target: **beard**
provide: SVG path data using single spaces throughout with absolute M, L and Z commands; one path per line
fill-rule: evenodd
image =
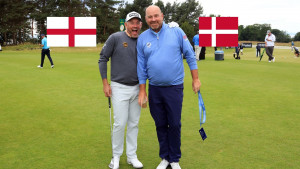
M 156 24 L 154 25 L 150 23 L 150 27 L 153 31 L 157 32 L 160 31 L 161 27 L 162 29 L 162 22 L 161 24 L 157 22 L 153 22 Z

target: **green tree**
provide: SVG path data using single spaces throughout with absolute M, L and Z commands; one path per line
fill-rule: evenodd
M 249 25 L 244 28 L 244 27 L 240 25 L 239 28 L 239 40 L 257 41 L 264 41 L 264 40 L 267 30 L 270 30 L 271 28 L 269 24 L 255 24 L 253 25 Z
M 30 14 L 30 18 L 35 20 L 37 23 L 37 31 L 38 31 L 40 35 L 41 33 L 46 34 L 46 23 L 47 17 L 54 16 L 54 11 L 58 10 L 57 7 L 56 1 L 52 0 L 54 1 L 41 0 L 37 0 L 33 5 L 34 5 L 34 9 Z M 62 16 L 60 15 L 59 15 L 57 16 Z
M 165 12 L 165 7 L 163 1 L 159 0 L 154 4 L 154 5 L 158 6 L 161 10 L 164 15 Z
M 238 35 L 239 33 L 238 40 L 241 41 L 245 39 L 243 32 L 244 28 L 244 26 L 243 25 L 239 25 L 238 28 Z
M 245 38 L 245 40 L 254 41 L 256 41 L 258 38 L 257 39 L 258 35 L 259 34 L 257 34 L 259 30 L 256 26 L 252 25 L 248 25 L 248 27 L 247 25 L 243 32 L 243 34 Z
M 50 3 L 55 6 L 56 4 L 56 8 L 51 12 L 52 16 L 72 17 L 88 16 L 87 15 L 89 14 L 84 2 L 85 1 L 77 0 L 53 0 L 51 1 L 55 3 Z
M 152 0 L 134 0 L 133 3 L 133 4 L 126 3 L 122 8 L 119 8 L 120 14 L 120 19 L 125 19 L 127 14 L 130 12 L 134 11 L 139 13 L 141 15 L 143 23 L 142 30 L 144 30 L 148 29 L 148 26 L 145 20 L 145 11 L 148 6 L 152 5 Z
M 89 9 L 90 15 L 90 16 L 97 17 L 97 41 L 100 42 L 104 42 L 109 36 L 111 34 L 118 31 L 119 29 L 119 21 L 120 15 L 116 8 L 114 6 L 121 3 L 120 1 L 110 0 L 105 0 L 107 1 L 101 0 L 87 0 L 85 2 Z
M 173 16 L 176 14 L 176 10 L 175 10 L 178 6 L 179 5 L 175 2 L 174 1 L 173 6 L 169 1 L 164 8 L 162 12 L 163 12 L 164 16 L 164 21 L 167 23 L 171 23 L 169 22 L 175 21 L 174 18 L 171 17 Z
M 29 26 L 29 21 L 28 23 L 29 15 L 29 14 L 32 9 L 32 3 L 31 1 L 21 0 L 15 0 L 7 1 L 1 0 L 0 3 L 1 7 L 0 14 L 0 32 L 4 37 L 4 41 L 8 41 L 8 39 L 12 39 L 14 44 L 22 43 L 24 40 L 28 38 Z
M 265 39 L 266 34 L 267 30 L 271 30 L 271 25 L 269 24 L 255 24 L 258 28 L 259 32 L 258 33 L 257 41 L 264 41 Z
M 296 34 L 293 39 L 295 41 L 300 41 L 300 32 L 296 33 Z
M 193 38 L 195 34 L 194 27 L 187 22 L 185 22 L 180 25 L 182 26 L 180 26 L 183 31 L 184 31 L 190 42 L 191 44 L 193 43 L 191 43 Z
M 221 17 L 221 15 L 217 14 L 210 14 L 209 17 Z
M 279 30 L 277 29 L 273 29 L 271 30 L 272 34 L 274 34 L 276 37 L 276 41 L 279 42 L 284 42 L 286 43 L 291 41 L 291 38 L 289 34 L 288 34 L 284 31 Z
M 34 9 L 31 14 L 31 18 L 37 21 L 38 28 L 38 32 L 46 34 L 46 23 L 47 17 L 55 17 L 53 16 L 60 17 L 73 17 L 88 16 L 89 12 L 84 1 L 80 0 L 50 0 L 52 1 L 44 0 L 36 0 L 34 4 Z
M 198 29 L 197 25 L 199 24 L 198 20 L 199 16 L 203 13 L 203 9 L 199 2 L 195 0 L 187 0 L 179 5 L 178 7 L 175 6 L 175 12 L 172 17 L 173 20 L 177 22 L 181 25 L 182 23 L 187 22 L 191 25 L 195 27 Z M 174 5 L 176 5 L 176 3 L 172 4 Z
M 174 10 L 178 8 L 179 4 L 175 2 L 174 2 L 172 6 L 170 2 L 168 2 L 165 6 L 163 2 L 164 1 L 158 0 L 155 4 L 156 6 L 157 4 L 158 8 L 159 6 L 164 16 L 164 21 L 165 23 L 169 23 L 173 21 L 175 19 L 171 16 L 174 16 L 176 11 Z

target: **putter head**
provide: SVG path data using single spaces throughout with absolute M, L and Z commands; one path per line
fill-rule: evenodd
M 202 127 L 199 131 L 200 134 L 203 140 L 204 141 L 207 137 L 207 136 L 203 128 Z

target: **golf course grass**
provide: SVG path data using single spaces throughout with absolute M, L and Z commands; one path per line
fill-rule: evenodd
M 213 48 L 207 48 L 206 59 L 198 62 L 199 77 L 202 83 L 201 91 L 207 113 L 206 122 L 203 126 L 208 138 L 203 142 L 198 131 L 200 127 L 199 121 L 198 96 L 192 92 L 191 75 L 185 60 L 184 64 L 185 68 L 184 97 L 182 116 L 181 145 L 182 157 L 179 163 L 183 169 L 257 169 L 276 168 L 283 169 L 300 167 L 300 58 L 295 58 L 290 49 L 275 49 L 274 54 L 276 58 L 276 63 L 268 63 L 266 53 L 260 63 L 255 55 L 255 49 L 244 48 L 244 53 L 239 61 L 232 58 L 233 49 L 225 49 L 225 61 L 215 61 Z M 43 70 L 36 67 L 40 62 L 40 49 L 25 50 L 16 50 L 4 47 L 0 55 L 0 169 L 62 169 L 66 168 L 83 169 L 107 169 L 111 158 L 111 146 L 108 101 L 102 90 L 102 83 L 98 67 L 98 62 L 101 45 L 96 48 L 52 48 L 51 53 L 55 68 L 51 69 L 50 64 L 46 57 Z M 160 163 L 158 144 L 154 122 L 148 108 L 142 110 L 139 127 L 138 146 L 137 154 L 145 169 L 154 169 Z M 120 169 L 131 169 L 134 168 L 126 163 L 126 149 L 120 161 Z

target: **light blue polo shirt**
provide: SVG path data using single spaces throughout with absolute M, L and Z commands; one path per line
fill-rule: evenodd
M 49 49 L 49 47 L 47 45 L 47 39 L 48 38 L 44 37 L 41 42 L 42 45 L 45 45 L 41 48 L 44 49 Z
M 194 46 L 199 46 L 199 34 L 198 34 L 194 36 L 193 39 Z

